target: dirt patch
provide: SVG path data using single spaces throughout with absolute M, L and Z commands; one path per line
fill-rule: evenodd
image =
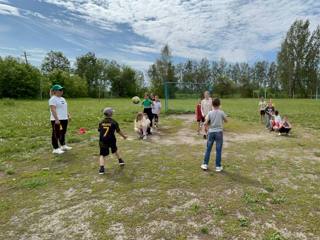
M 165 126 L 160 129 L 152 136 L 150 141 L 165 145 L 182 145 L 186 144 L 193 145 L 205 145 L 206 141 L 202 139 L 202 137 L 198 135 L 194 129 L 192 129 L 192 125 L 196 124 L 193 114 L 182 114 L 180 115 L 172 115 L 167 118 L 183 120 L 182 125 L 175 133 L 166 133 L 167 128 Z M 272 133 L 269 133 L 266 129 L 261 129 L 260 131 L 253 133 L 240 133 L 224 132 L 224 147 L 228 147 L 232 144 L 236 144 L 246 142 L 256 142 L 260 141 L 269 142 L 281 141 L 283 138 L 277 136 Z

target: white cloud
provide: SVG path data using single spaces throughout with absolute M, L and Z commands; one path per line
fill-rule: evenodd
M 20 14 L 18 8 L 5 4 L 2 4 L 7 2 L 5 1 L 0 1 L 0 15 L 7 15 L 20 16 Z M 1 3 L 2 2 L 4 3 Z
M 258 54 L 274 50 L 279 47 L 282 37 L 296 18 L 309 18 L 315 23 L 320 23 L 320 1 L 302 0 L 255 0 L 251 1 L 243 0 L 193 0 L 189 1 L 177 0 L 164 1 L 158 0 L 151 1 L 133 0 L 57 0 L 41 0 L 46 2 L 60 6 L 67 9 L 79 17 L 106 29 L 113 30 L 121 30 L 117 24 L 127 24 L 132 28 L 133 32 L 149 40 L 152 44 L 128 46 L 126 50 L 138 53 L 153 53 L 158 51 L 160 46 L 167 43 L 172 47 L 174 55 L 182 57 L 197 58 L 206 57 L 210 59 L 224 57 L 229 61 L 247 61 L 253 59 Z
M 119 50 L 136 54 L 159 53 L 161 47 L 167 43 L 171 46 L 174 56 L 198 59 L 205 57 L 209 59 L 217 59 L 223 57 L 229 61 L 249 61 L 259 58 L 265 53 L 276 50 L 279 46 L 286 32 L 295 19 L 311 19 L 311 28 L 315 28 L 320 21 L 320 0 L 314 0 L 191 0 L 154 0 L 150 1 L 140 0 L 38 0 L 67 9 L 72 16 L 110 31 L 125 31 L 123 26 L 129 26 L 129 30 L 146 39 L 145 43 L 140 42 L 124 46 Z M 0 1 L 0 14 L 21 15 L 31 15 L 45 20 L 46 17 L 38 13 L 26 12 L 2 3 L 7 1 Z M 71 26 L 52 21 L 52 23 L 67 29 L 70 34 L 87 35 L 80 32 L 76 33 L 81 26 Z M 71 35 L 64 38 L 73 44 L 75 38 Z M 85 47 L 86 43 L 78 43 L 78 47 Z
M 134 68 L 134 69 L 138 69 L 143 71 L 146 72 L 150 66 L 151 65 L 154 63 L 151 61 L 146 61 L 140 60 L 142 61 L 137 60 L 133 60 L 123 59 L 124 60 L 119 60 L 120 63 L 128 65 Z

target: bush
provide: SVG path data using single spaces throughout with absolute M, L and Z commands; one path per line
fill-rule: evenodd
M 0 97 L 11 98 L 34 98 L 39 96 L 40 90 L 40 81 L 42 77 L 40 71 L 36 68 L 30 65 L 23 63 L 17 59 L 10 57 L 8 57 L 0 61 Z

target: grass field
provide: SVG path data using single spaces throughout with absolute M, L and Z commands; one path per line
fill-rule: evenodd
M 218 174 L 212 170 L 203 173 L 200 169 L 206 142 L 195 134 L 194 116 L 186 113 L 194 111 L 196 100 L 171 100 L 169 104 L 171 115 L 162 115 L 160 130 L 147 141 L 136 140 L 133 131 L 133 118 L 140 107 L 132 104 L 128 99 L 99 100 L 87 99 L 70 99 L 68 103 L 72 118 L 67 137 L 73 150 L 61 156 L 51 155 L 49 118 L 47 101 L 0 101 L 0 239 L 179 239 L 255 239 L 270 240 L 293 239 L 320 239 L 320 101 L 310 100 L 275 100 L 275 107 L 283 114 L 288 115 L 294 127 L 292 137 L 281 137 L 267 131 L 259 122 L 257 111 L 257 101 L 252 99 L 227 99 L 222 101 L 222 106 L 231 118 L 225 128 L 223 156 L 224 172 Z M 115 157 L 107 161 L 107 173 L 103 176 L 98 176 L 98 156 L 97 125 L 101 117 L 101 109 L 111 105 L 116 111 L 114 118 L 118 120 L 121 128 L 131 137 L 125 141 L 118 137 L 119 150 L 127 164 L 124 168 L 119 168 Z M 87 128 L 87 133 L 83 135 L 77 134 L 80 127 Z M 214 167 L 214 152 L 209 166 Z

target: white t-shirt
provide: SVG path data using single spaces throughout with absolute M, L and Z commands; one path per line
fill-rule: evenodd
M 264 111 L 267 106 L 266 102 L 264 101 L 259 101 L 259 108 L 262 112 L 263 109 Z
M 154 101 L 152 107 L 152 113 L 155 114 L 160 114 L 161 106 L 161 102 L 159 101 Z
M 280 124 L 282 120 L 281 119 L 280 115 L 274 117 L 275 123 Z
M 49 100 L 49 106 L 56 106 L 56 110 L 57 114 L 59 120 L 67 120 L 68 118 L 68 113 L 67 104 L 66 100 L 62 97 L 52 96 Z M 51 113 L 50 120 L 52 121 L 56 120 L 55 119 L 50 109 L 50 115 Z
M 204 117 L 206 117 L 209 112 L 213 110 L 212 102 L 212 98 L 208 98 L 210 99 L 203 99 L 201 102 L 201 112 Z

